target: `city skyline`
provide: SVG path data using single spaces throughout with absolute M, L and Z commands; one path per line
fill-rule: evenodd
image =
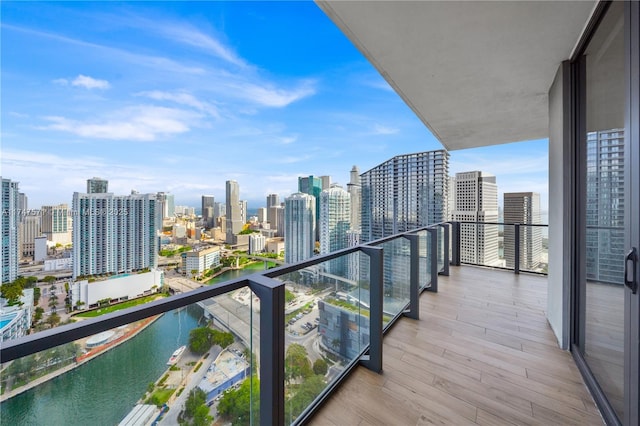
M 29 207 L 70 203 L 74 191 L 82 191 L 88 177 L 99 176 L 109 180 L 112 193 L 123 194 L 135 189 L 143 193 L 172 192 L 178 204 L 197 206 L 204 193 L 223 200 L 226 180 L 237 180 L 252 211 L 263 205 L 266 194 L 276 193 L 283 199 L 296 191 L 298 176 L 329 175 L 333 181 L 346 186 L 353 164 L 366 171 L 394 155 L 440 149 L 441 145 L 368 62 L 313 3 L 137 3 L 133 4 L 87 3 L 2 3 L 3 70 L 2 81 L 2 175 L 20 183 L 20 190 L 29 196 Z M 487 170 L 497 175 L 501 192 L 540 191 L 543 211 L 547 209 L 547 141 L 539 141 L 452 152 L 450 171 Z

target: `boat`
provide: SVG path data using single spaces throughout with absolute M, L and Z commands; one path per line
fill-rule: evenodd
M 167 363 L 167 365 L 175 365 L 184 352 L 186 348 L 186 346 L 180 346 L 176 351 L 175 350 Z

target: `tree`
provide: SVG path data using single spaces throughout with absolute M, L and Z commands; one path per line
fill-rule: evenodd
M 61 318 L 60 317 L 57 313 L 53 312 L 55 313 L 50 314 L 46 320 L 45 322 L 52 328 L 56 326 L 60 323 Z
M 35 307 L 38 303 L 41 296 L 41 288 L 39 287 L 35 287 L 33 293 L 34 301 L 34 305 Z
M 55 276 L 47 275 L 42 280 L 42 281 L 50 284 L 56 281 L 56 277 Z
M 33 288 L 36 284 L 38 280 L 37 277 L 31 276 L 26 278 L 26 281 L 24 285 L 24 288 Z
M 189 336 L 189 349 L 193 352 L 197 354 L 203 354 L 210 349 L 213 343 L 213 337 L 211 331 L 208 327 L 200 327 L 194 329 L 190 331 Z
M 313 374 L 310 361 L 307 356 L 307 352 L 304 346 L 294 343 L 287 348 L 285 359 L 285 379 L 288 383 L 297 378 L 307 378 Z
M 212 329 L 212 343 L 218 345 L 223 348 L 226 348 L 234 342 L 234 338 L 232 334 L 228 332 L 223 332 L 218 330 Z
M 179 423 L 182 425 L 205 426 L 210 425 L 213 419 L 209 414 L 209 409 L 206 403 L 206 393 L 199 388 L 195 388 L 190 391 L 189 395 L 185 403 L 185 407 L 179 416 Z
M 48 305 L 50 308 L 54 308 L 57 306 L 58 302 L 58 297 L 56 294 L 52 293 L 50 296 L 49 300 Z
M 193 269 L 189 272 L 191 272 L 191 277 L 194 278 L 196 277 L 198 273 L 198 269 Z
M 326 374 L 328 370 L 328 365 L 327 363 L 324 359 L 320 358 L 313 363 L 313 370 L 316 375 L 320 375 L 322 376 L 326 375 Z
M 322 392 L 326 385 L 323 377 L 318 375 L 313 375 L 300 384 L 296 392 L 289 400 L 285 402 L 285 418 L 291 420 L 295 419 L 300 413 L 306 409 L 317 396 Z
M 231 421 L 234 426 L 238 425 L 259 424 L 259 403 L 260 397 L 259 382 L 258 378 L 254 375 L 244 381 L 237 390 L 232 389 L 225 392 L 219 402 L 218 407 L 218 413 L 226 419 Z
M 44 309 L 41 307 L 36 307 L 34 313 L 33 321 L 33 325 L 37 324 L 42 318 L 44 313 Z
M 23 288 L 21 282 L 17 280 L 9 283 L 2 284 L 0 287 L 0 293 L 1 297 L 7 300 L 7 304 L 11 306 L 20 303 L 20 299 L 23 295 Z

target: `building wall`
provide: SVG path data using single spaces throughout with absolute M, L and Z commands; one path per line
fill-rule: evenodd
M 35 250 L 35 238 L 41 235 L 41 215 L 29 215 L 24 217 L 20 225 L 21 229 L 21 241 L 22 247 L 21 251 L 23 257 L 33 257 Z
M 386 236 L 445 221 L 448 201 L 448 163 L 449 155 L 446 150 L 431 151 L 397 156 L 375 167 L 361 175 L 362 193 L 361 224 L 362 222 L 362 241 L 366 242 Z
M 531 224 L 540 224 L 540 197 L 538 193 L 526 192 L 518 193 L 504 193 L 504 223 Z M 540 264 L 542 251 L 542 228 L 536 227 L 520 226 L 520 268 L 524 270 L 536 270 Z M 514 267 L 515 257 L 515 227 L 505 225 L 504 232 L 504 254 L 506 265 L 509 269 Z
M 549 238 L 547 308 L 547 317 L 561 347 L 567 349 L 569 345 L 569 329 L 570 325 L 569 316 L 570 309 L 571 255 L 573 247 L 569 231 L 572 225 L 571 217 L 568 213 L 572 211 L 570 186 L 572 157 L 569 147 L 571 142 L 570 117 L 568 110 L 570 103 L 569 65 L 566 61 L 559 67 L 549 93 L 549 188 L 554 188 L 549 193 L 549 235 L 554 237 Z
M 264 252 L 266 244 L 266 237 L 261 234 L 255 233 L 249 235 L 249 254 L 255 254 Z
M 90 283 L 86 280 L 78 281 L 70 284 L 70 289 L 72 306 L 76 306 L 79 301 L 84 302 L 84 307 L 90 307 L 98 303 L 99 300 L 107 299 L 114 300 L 121 300 L 130 299 L 147 294 L 151 293 L 162 287 L 164 276 L 162 271 L 154 269 L 149 272 L 116 277 L 102 281 L 98 281 Z
M 320 221 L 319 225 L 320 231 L 320 254 L 326 254 L 349 247 L 348 244 L 347 232 L 350 228 L 351 210 L 351 201 L 349 193 L 340 187 L 336 186 L 322 191 L 320 195 Z M 329 261 L 329 272 L 334 274 L 341 275 L 346 272 L 347 265 L 346 258 L 340 258 Z
M 20 214 L 18 210 L 19 194 L 19 187 L 18 183 L 5 178 L 0 178 L 2 182 L 2 195 L 1 193 L 2 210 L 0 216 L 0 230 L 1 234 L 0 245 L 1 273 L 2 283 L 14 281 L 18 274 L 19 248 L 19 239 L 18 226 Z
M 296 193 L 285 199 L 285 262 L 290 263 L 298 262 L 312 257 L 314 253 L 316 232 L 315 209 L 316 198 L 311 195 L 300 193 Z
M 242 229 L 243 223 L 241 219 L 241 209 L 239 195 L 239 186 L 237 182 L 231 180 L 226 182 L 226 242 L 229 244 L 234 244 L 234 236 L 243 230 Z

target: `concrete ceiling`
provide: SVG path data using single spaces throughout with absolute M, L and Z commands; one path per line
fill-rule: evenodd
M 561 62 L 569 58 L 595 6 L 595 1 L 513 1 L 509 2 L 457 1 L 316 1 L 319 6 L 367 58 L 445 147 L 451 150 L 544 138 L 548 136 L 548 91 Z

